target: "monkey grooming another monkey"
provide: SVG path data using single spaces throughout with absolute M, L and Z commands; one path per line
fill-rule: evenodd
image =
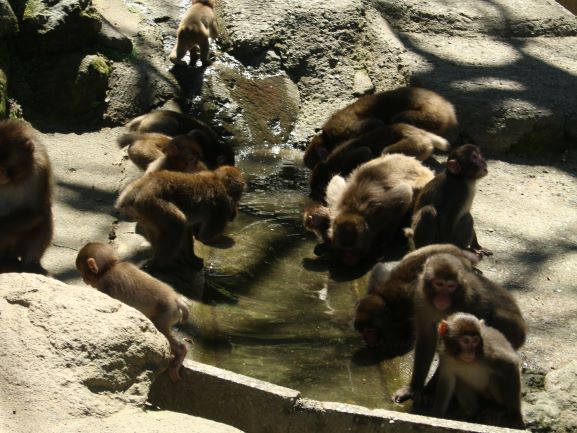
M 52 193 L 52 172 L 50 162 L 44 145 L 39 141 L 33 128 L 22 120 L 5 120 L 0 122 L 0 272 L 32 272 L 46 275 L 47 271 L 41 265 L 40 261 L 52 239 L 53 231 L 53 219 L 51 207 Z
M 314 136 L 304 153 L 304 163 L 308 168 L 313 169 L 319 161 L 325 160 L 337 145 L 348 139 L 354 138 L 380 127 L 395 123 L 406 123 L 444 137 L 451 134 L 457 127 L 457 119 L 453 105 L 437 93 L 426 89 L 415 87 L 403 87 L 394 90 L 363 96 L 330 116 L 323 126 L 321 133 Z
M 476 145 L 468 144 L 455 149 L 449 154 L 445 172 L 439 174 L 428 184 L 424 188 L 416 200 L 412 225 L 412 236 L 416 248 L 433 243 L 452 243 L 461 248 L 469 248 L 478 254 L 487 255 L 492 255 L 491 251 L 479 245 L 474 228 L 473 219 L 470 212 L 475 193 L 475 182 L 488 174 L 487 165 Z
M 220 139 L 214 130 L 205 123 L 199 120 L 185 114 L 170 110 L 157 110 L 137 117 L 126 124 L 127 128 L 134 133 L 154 133 L 163 134 L 172 137 L 188 134 L 195 129 L 201 131 L 205 135 L 197 135 L 193 137 L 203 149 L 204 161 L 211 170 L 221 165 L 235 165 L 235 160 L 233 148 L 230 144 Z M 141 139 L 146 141 L 150 138 L 152 148 L 158 142 L 167 140 L 160 137 L 134 134 L 129 134 L 119 140 L 120 147 L 123 147 Z
M 202 171 L 195 173 L 187 173 L 168 171 L 160 171 L 147 173 L 127 186 L 118 198 L 115 207 L 133 217 L 143 229 L 145 237 L 151 244 L 153 251 L 153 257 L 149 263 L 151 267 L 162 268 L 175 263 L 176 259 L 184 259 L 185 263 L 196 269 L 202 268 L 203 260 L 195 255 L 193 245 L 193 237 L 202 242 L 208 242 L 223 232 L 228 222 L 236 217 L 238 204 L 245 186 L 244 178 L 239 170 L 231 166 L 222 166 L 213 171 Z
M 465 313 L 455 313 L 439 323 L 438 332 L 441 341 L 439 352 L 438 378 L 436 383 L 433 410 L 433 416 L 444 417 L 452 397 L 455 396 L 468 420 L 479 410 L 479 397 L 483 397 L 495 402 L 504 409 L 510 424 L 506 427 L 525 429 L 521 411 L 521 392 L 520 359 L 508 340 L 497 329 L 490 327 L 473 315 Z
M 336 175 L 327 186 L 327 192 L 334 188 L 335 183 L 342 184 L 342 191 L 337 199 L 330 198 L 329 206 L 331 218 L 329 237 L 331 241 L 331 250 L 338 261 L 347 266 L 353 266 L 369 255 L 374 246 L 390 243 L 401 230 L 401 226 L 412 206 L 414 193 L 419 190 L 433 177 L 433 173 L 414 158 L 399 154 L 390 154 L 371 160 L 354 170 L 346 181 Z
M 374 266 L 369 279 L 367 295 L 360 299 L 356 306 L 354 318 L 354 327 L 362 336 L 367 346 L 371 347 L 390 343 L 391 337 L 396 341 L 413 340 L 413 309 L 415 291 L 421 271 L 426 260 L 433 255 L 441 253 L 451 254 L 458 257 L 470 262 L 471 268 L 481 259 L 471 252 L 460 249 L 453 245 L 447 244 L 434 244 L 419 249 L 404 256 L 400 262 L 390 269 L 383 263 L 379 263 Z
M 192 0 L 192 4 L 182 19 L 177 30 L 177 42 L 169 57 L 170 61 L 176 65 L 187 65 L 182 59 L 188 50 L 190 57 L 189 66 L 195 66 L 199 56 L 198 52 L 200 51 L 200 56 L 203 66 L 209 65 L 209 38 L 216 39 L 219 34 L 216 19 L 214 13 L 214 0 Z
M 151 320 L 155 326 L 167 339 L 170 345 L 171 351 L 174 356 L 169 365 L 169 376 L 175 382 L 180 379 L 180 369 L 187 352 L 187 347 L 175 338 L 172 331 L 174 325 L 187 323 L 189 312 L 188 307 L 178 294 L 169 286 L 144 272 L 129 262 L 121 261 L 111 246 L 103 243 L 93 242 L 87 244 L 79 251 L 76 261 L 76 267 L 82 276 L 85 283 L 110 296 L 138 310 Z
M 393 396 L 393 401 L 399 403 L 413 397 L 420 397 L 435 351 L 437 340 L 436 327 L 440 321 L 455 312 L 466 312 L 485 320 L 487 324 L 502 332 L 515 350 L 524 344 L 526 336 L 526 325 L 518 306 L 511 294 L 501 286 L 476 273 L 471 269 L 470 262 L 456 256 L 447 254 L 437 254 L 428 258 L 421 274 L 415 294 L 414 309 L 416 339 L 413 371 L 410 385 L 401 388 Z
M 346 176 L 355 168 L 365 162 L 384 154 L 400 153 L 408 156 L 412 156 L 421 162 L 430 157 L 435 148 L 444 151 L 448 150 L 449 142 L 444 138 L 432 133 L 405 123 L 397 123 L 378 128 L 340 144 L 329 154 L 325 160 L 318 162 L 312 171 L 310 180 L 311 196 L 317 200 L 323 200 L 326 187 L 331 178 L 336 175 Z

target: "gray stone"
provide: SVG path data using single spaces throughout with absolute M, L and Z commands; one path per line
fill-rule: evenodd
M 7 0 L 0 0 L 0 39 L 13 34 L 18 31 L 18 22 L 16 16 L 13 11 L 11 6 Z
M 29 54 L 40 54 L 68 52 L 96 42 L 101 25 L 100 17 L 92 5 L 92 0 L 28 0 L 20 17 L 20 32 L 18 40 L 19 51 Z
M 0 338 L 2 342 L 0 380 L 0 406 L 3 412 L 0 418 L 0 431 L 19 433 L 40 431 L 54 433 L 65 431 L 86 432 L 134 432 L 154 433 L 169 430 L 176 432 L 214 433 L 219 432 L 236 433 L 240 430 L 195 417 L 167 412 L 143 412 L 151 382 L 167 365 L 170 351 L 165 337 L 157 331 L 152 323 L 138 311 L 91 288 L 67 285 L 55 280 L 32 274 L 1 274 L 0 279 Z
M 98 35 L 98 42 L 102 45 L 111 49 L 127 54 L 132 52 L 133 46 L 132 41 L 126 36 L 116 29 L 111 23 L 104 19 L 102 19 L 102 26 Z

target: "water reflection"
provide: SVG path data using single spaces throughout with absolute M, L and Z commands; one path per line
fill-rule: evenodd
M 389 398 L 393 391 L 409 379 L 410 360 L 405 357 L 379 363 L 362 352 L 363 342 L 351 326 L 354 305 L 366 290 L 366 276 L 350 281 L 334 281 L 328 273 L 303 266 L 303 259 L 312 259 L 315 239 L 302 228 L 301 211 L 308 202 L 308 172 L 300 162 L 302 152 L 288 147 L 255 146 L 240 153 L 238 165 L 246 174 L 249 187 L 242 201 L 239 215 L 227 231 L 235 243 L 228 250 L 199 245 L 198 252 L 204 258 L 206 267 L 204 303 L 193 301 L 192 314 L 194 325 L 183 331 L 193 336 L 194 344 L 189 356 L 195 360 L 301 391 L 304 397 L 357 404 L 369 407 L 394 408 Z

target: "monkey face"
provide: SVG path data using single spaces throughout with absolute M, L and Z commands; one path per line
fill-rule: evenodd
M 333 248 L 339 260 L 344 264 L 348 266 L 355 266 L 367 254 L 370 248 L 371 238 L 369 227 L 365 220 L 360 215 L 340 214 L 334 222 L 333 231 Z
M 453 279 L 433 278 L 430 282 L 430 292 L 432 296 L 432 300 L 433 304 L 437 310 L 441 311 L 445 311 L 449 309 L 452 305 L 452 297 L 453 293 L 457 290 L 458 286 L 458 282 Z
M 465 334 L 458 337 L 458 341 L 460 349 L 459 357 L 463 362 L 467 363 L 471 363 L 475 361 L 476 357 L 477 347 L 480 342 L 480 336 L 477 334 Z
M 369 294 L 360 300 L 355 311 L 354 327 L 361 335 L 367 346 L 372 347 L 376 346 L 379 342 L 381 338 L 380 331 L 385 326 L 384 319 L 387 313 L 384 300 L 379 296 L 373 294 Z

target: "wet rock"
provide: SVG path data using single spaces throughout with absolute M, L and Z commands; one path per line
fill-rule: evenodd
M 577 430 L 577 360 L 560 369 L 552 371 L 546 375 L 544 391 L 526 394 L 523 408 L 526 421 L 528 428 L 534 432 L 569 433 Z
M 18 29 L 18 22 L 15 14 L 7 0 L 0 0 L 0 38 L 4 38 L 8 35 L 14 34 Z
M 109 79 L 112 69 L 108 60 L 104 56 L 96 54 L 89 55 L 77 54 L 69 54 L 56 59 L 41 57 L 36 57 L 21 65 L 22 76 L 18 91 L 19 98 L 32 110 L 57 118 L 92 119 L 101 117 L 101 113 L 104 109 L 104 101 Z
M 265 143 L 274 144 L 285 143 L 288 139 L 298 115 L 300 102 L 298 88 L 286 75 L 279 75 L 267 77 L 251 76 L 238 65 L 233 67 L 219 62 L 205 78 L 205 85 L 202 90 L 202 112 L 216 123 L 220 123 L 242 144 L 258 144 Z
M 19 51 L 29 54 L 39 54 L 68 52 L 92 44 L 96 42 L 101 24 L 100 18 L 93 6 L 91 0 L 26 0 L 28 1 L 14 2 L 21 6 L 16 11 L 20 24 L 20 32 L 18 40 Z

